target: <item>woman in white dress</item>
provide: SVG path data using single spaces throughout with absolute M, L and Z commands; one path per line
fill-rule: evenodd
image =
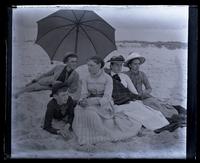
M 137 135 L 141 128 L 142 124 L 136 120 L 132 119 L 131 121 L 125 114 L 118 114 L 114 115 L 112 96 L 113 84 L 112 78 L 107 74 L 103 70 L 104 63 L 102 59 L 98 57 L 92 57 L 88 62 L 88 67 L 89 73 L 82 82 L 82 88 L 81 97 L 77 106 L 74 111 L 74 115 L 75 114 L 72 127 L 75 134 L 77 138 L 79 145 L 89 145 L 107 141 L 114 141 L 123 140 Z

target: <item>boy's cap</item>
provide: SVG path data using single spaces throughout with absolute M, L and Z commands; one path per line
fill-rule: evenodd
M 55 95 L 59 89 L 65 89 L 67 92 L 68 88 L 68 87 L 66 83 L 56 83 L 58 84 L 54 84 L 52 87 L 52 94 L 51 92 L 50 97 L 53 97 L 54 93 Z

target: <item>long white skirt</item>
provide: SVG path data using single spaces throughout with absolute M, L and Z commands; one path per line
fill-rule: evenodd
M 118 113 L 114 116 L 109 118 L 102 117 L 100 113 L 99 115 L 98 109 L 104 109 L 104 108 L 92 106 L 86 108 L 82 108 L 78 105 L 75 109 L 75 116 L 73 122 L 73 130 L 77 138 L 79 144 L 94 144 L 99 142 L 114 141 L 123 140 L 137 135 L 141 128 L 142 124 L 136 120 L 129 118 L 123 113 Z
M 127 115 L 127 116 L 136 120 L 140 122 L 143 126 L 147 128 L 147 129 L 154 130 L 161 128 L 169 124 L 168 120 L 167 120 L 161 112 L 153 109 L 149 107 L 144 105 L 141 101 L 133 101 L 128 104 L 120 105 L 114 105 L 115 113 L 123 113 Z

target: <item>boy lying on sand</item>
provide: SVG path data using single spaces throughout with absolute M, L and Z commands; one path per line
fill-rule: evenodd
M 65 124 L 69 124 L 69 131 L 72 131 L 72 124 L 74 117 L 74 109 L 76 105 L 76 103 L 68 94 L 68 89 L 69 87 L 63 84 L 57 84 L 53 86 L 51 95 L 49 96 L 52 97 L 53 97 L 49 102 L 47 105 L 47 109 L 46 111 L 43 129 L 53 134 L 59 134 L 63 135 L 62 130 L 56 129 L 52 127 L 52 123 L 53 119 L 62 120 L 63 120 L 67 123 Z

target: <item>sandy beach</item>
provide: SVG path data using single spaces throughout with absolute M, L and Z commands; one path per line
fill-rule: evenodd
M 133 137 L 133 138 L 115 143 L 101 143 L 96 145 L 92 152 L 77 151 L 78 144 L 74 138 L 67 141 L 60 136 L 56 136 L 48 133 L 41 128 L 42 125 L 47 103 L 50 99 L 49 95 L 51 91 L 42 91 L 40 92 L 26 93 L 17 99 L 12 98 L 12 156 L 18 158 L 23 157 L 42 158 L 47 157 L 49 158 L 54 157 L 75 158 L 79 157 L 84 158 L 100 158 L 105 157 L 109 158 L 113 157 L 118 158 L 151 158 L 155 157 L 160 158 L 184 158 L 186 155 L 186 128 L 180 128 L 171 133 L 172 132 L 165 131 L 159 134 L 156 134 L 151 131 L 145 130 L 143 137 Z M 170 104 L 179 104 L 186 108 L 187 98 L 187 49 L 182 49 L 170 50 L 165 48 L 149 47 L 142 47 L 140 44 L 121 42 L 117 44 L 118 50 L 111 53 L 104 61 L 108 60 L 111 56 L 120 54 L 126 57 L 130 51 L 134 51 L 139 52 L 146 57 L 146 63 L 140 67 L 148 76 L 153 89 L 152 94 L 153 95 Z M 32 41 L 27 41 L 25 42 L 14 42 L 13 51 L 13 69 L 12 84 L 13 92 L 26 84 L 40 74 L 47 71 L 60 62 L 58 62 L 51 65 L 48 57 L 42 49 Z M 61 128 L 64 124 L 61 122 L 55 122 L 54 125 Z M 79 68 L 80 72 L 86 70 L 83 68 Z

